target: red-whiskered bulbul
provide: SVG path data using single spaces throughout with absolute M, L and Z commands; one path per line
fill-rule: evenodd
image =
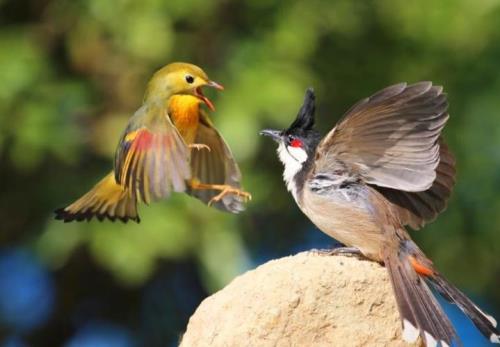
M 434 219 L 445 207 L 455 182 L 455 161 L 441 137 L 441 132 L 449 117 L 447 99 L 440 86 L 433 86 L 430 81 L 409 85 L 402 83 L 389 87 L 355 104 L 323 139 L 314 128 L 315 98 L 312 88 L 307 90 L 304 102 L 295 120 L 288 129 L 282 131 L 266 129 L 261 132 L 279 142 L 278 155 L 284 166 L 284 181 L 303 213 L 321 230 L 345 245 L 360 251 L 365 257 L 384 264 L 389 272 L 402 322 L 404 339 L 412 343 L 420 336 L 427 346 L 449 346 L 460 341 L 452 325 L 429 288 L 429 283 L 445 298 L 459 307 L 491 342 L 500 344 L 500 336 L 495 319 L 481 310 L 464 294 L 442 276 L 418 246 L 411 239 L 404 226 L 417 229 Z

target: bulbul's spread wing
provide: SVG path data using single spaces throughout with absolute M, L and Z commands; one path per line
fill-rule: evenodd
M 439 162 L 439 144 L 437 140 L 448 118 L 446 97 L 441 93 L 443 89 L 428 82 L 421 82 L 413 85 L 399 84 L 386 88 L 372 96 L 359 102 L 350 109 L 339 123 L 325 138 L 319 145 L 317 151 L 320 155 L 320 163 L 317 163 L 318 171 L 328 170 L 328 165 L 336 160 L 344 163 L 361 176 L 366 183 L 411 192 L 423 191 L 429 189 L 437 176 L 435 170 Z
M 440 212 L 445 209 L 455 183 L 455 159 L 448 149 L 442 138 L 439 139 L 440 151 L 440 161 L 436 171 L 436 178 L 432 185 L 428 190 L 421 192 L 406 192 L 388 188 L 373 186 L 391 202 L 396 205 L 400 219 L 403 225 L 408 225 L 414 229 L 419 229 L 427 222 L 434 220 Z
M 120 141 L 115 157 L 115 180 L 121 185 L 127 188 L 129 193 L 145 203 L 167 197 L 173 191 L 180 192 L 186 189 L 185 181 L 190 178 L 189 155 L 189 150 L 165 111 L 160 105 L 152 104 L 146 104 L 137 111 L 130 121 Z
M 201 182 L 207 184 L 225 184 L 240 189 L 241 174 L 238 165 L 234 159 L 230 149 L 220 134 L 214 126 L 204 111 L 200 109 L 200 122 L 195 141 L 195 143 L 207 145 L 210 149 L 191 150 L 191 169 L 192 177 L 197 179 Z M 219 209 L 236 213 L 244 210 L 243 198 L 234 194 L 228 194 L 221 200 L 212 204 Z M 187 193 L 207 203 L 220 192 L 214 190 L 191 190 Z
M 351 172 L 356 174 L 365 182 L 372 185 L 397 207 L 403 224 L 418 228 L 435 217 L 445 206 L 454 184 L 454 160 L 443 141 L 439 140 L 441 132 L 448 118 L 446 97 L 442 92 L 442 87 L 434 86 L 429 82 L 422 82 L 411 85 L 399 84 L 387 88 L 359 102 L 350 109 L 339 123 L 323 140 L 318 146 L 315 173 L 333 172 L 343 165 Z

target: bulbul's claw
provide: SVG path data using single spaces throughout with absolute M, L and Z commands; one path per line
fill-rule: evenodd
M 319 255 L 324 255 L 333 256 L 338 255 L 359 256 L 357 257 L 362 256 L 362 255 L 361 251 L 357 248 L 353 247 L 335 247 L 337 248 L 327 249 L 314 249 L 310 251 L 312 252 Z
M 189 143 L 188 148 L 193 149 L 202 150 L 200 149 L 205 149 L 209 151 L 210 152 L 211 150 L 209 146 L 204 144 L 190 144 Z

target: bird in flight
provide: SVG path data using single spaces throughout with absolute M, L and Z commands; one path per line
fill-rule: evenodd
M 221 85 L 209 79 L 206 73 L 199 67 L 186 63 L 172 63 L 158 70 L 149 81 L 142 105 L 131 118 L 119 141 L 115 156 L 113 171 L 106 176 L 87 193 L 70 205 L 55 211 L 55 218 L 66 222 L 88 220 L 94 217 L 100 220 L 140 221 L 137 209 L 138 202 L 147 203 L 167 198 L 172 192 L 184 192 L 220 210 L 237 213 L 244 209 L 244 203 L 252 196 L 240 188 L 241 173 L 229 147 L 210 119 L 202 104 L 214 111 L 214 105 L 202 92 L 202 87 L 210 87 L 220 91 L 224 89 Z

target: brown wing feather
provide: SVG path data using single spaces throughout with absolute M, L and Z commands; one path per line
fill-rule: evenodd
M 195 141 L 195 143 L 205 144 L 210 147 L 210 151 L 206 149 L 197 150 L 193 150 L 191 154 L 191 170 L 193 177 L 198 179 L 201 183 L 214 184 L 226 184 L 236 188 L 240 188 L 241 174 L 238 165 L 234 159 L 230 149 L 222 137 L 205 114 L 201 112 L 200 122 Z M 212 205 L 222 210 L 237 213 L 244 210 L 244 201 L 242 197 L 231 194 L 227 194 L 221 201 L 217 202 Z M 207 203 L 220 192 L 213 190 L 189 190 L 188 193 L 206 203 Z
M 191 177 L 189 163 L 189 150 L 177 130 L 171 122 L 163 108 L 152 105 L 147 105 L 142 108 L 134 115 L 122 137 L 115 156 L 115 174 L 116 182 L 127 189 L 131 195 L 146 203 L 167 197 L 173 191 L 180 192 L 186 189 L 186 181 Z
M 455 183 L 455 159 L 444 142 L 441 137 L 439 142 L 440 148 L 440 161 L 436 171 L 436 178 L 432 185 L 428 190 L 421 192 L 406 192 L 388 188 L 373 186 L 393 204 L 398 212 L 400 220 L 404 225 L 408 225 L 416 230 L 419 229 L 427 223 L 433 221 L 437 216 L 441 212 L 445 209 Z
M 350 109 L 339 123 L 318 146 L 317 155 L 319 159 L 316 165 L 316 172 L 328 172 L 334 169 L 340 160 L 367 183 L 378 186 L 412 192 L 424 191 L 430 188 L 436 177 L 436 169 L 439 163 L 439 149 L 438 138 L 448 118 L 447 108 L 448 104 L 440 86 L 433 86 L 431 82 L 422 82 L 411 85 L 399 84 L 387 88 L 359 102 Z

